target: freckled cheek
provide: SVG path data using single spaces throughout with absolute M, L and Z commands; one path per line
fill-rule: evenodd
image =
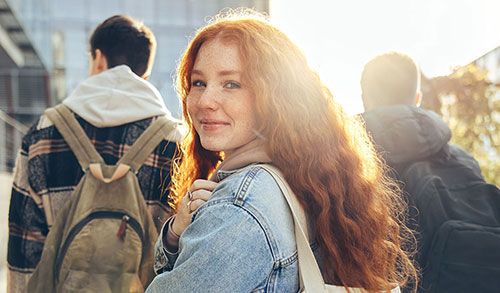
M 251 103 L 246 103 L 245 105 L 241 107 L 240 112 L 237 116 L 238 118 L 239 116 L 243 123 L 244 122 L 246 128 L 251 129 L 258 128 L 257 114 L 256 111 L 255 106 Z
M 196 111 L 195 107 L 196 103 L 194 97 L 190 96 L 188 96 L 186 100 L 186 105 L 188 112 L 188 113 L 191 118 L 192 121 L 193 119 L 194 116 L 195 118 L 195 111 Z

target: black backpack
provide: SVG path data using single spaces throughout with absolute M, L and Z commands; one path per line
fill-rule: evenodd
M 500 190 L 495 186 L 487 183 L 474 175 L 470 168 L 459 162 L 455 162 L 444 164 L 430 160 L 412 163 L 401 171 L 399 177 L 404 183 L 404 190 L 409 202 L 410 212 L 410 228 L 412 222 L 416 224 L 419 254 L 417 259 L 422 268 L 423 274 L 419 283 L 418 292 L 500 292 Z

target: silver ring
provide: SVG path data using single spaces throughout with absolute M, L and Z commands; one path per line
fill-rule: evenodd
M 186 192 L 188 193 L 188 198 L 191 202 L 193 199 L 193 193 L 190 191 Z

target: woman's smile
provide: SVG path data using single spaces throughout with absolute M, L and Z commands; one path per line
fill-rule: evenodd
M 205 119 L 199 120 L 202 127 L 203 131 L 210 132 L 220 130 L 227 126 L 230 126 L 230 123 L 225 122 L 221 120 Z

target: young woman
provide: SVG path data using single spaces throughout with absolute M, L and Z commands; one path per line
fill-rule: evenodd
M 363 128 L 354 118 L 347 116 L 317 75 L 308 65 L 303 53 L 284 33 L 248 12 L 221 16 L 199 31 L 188 46 L 179 66 L 178 89 L 183 105 L 183 114 L 190 131 L 182 146 L 183 160 L 174 172 L 172 192 L 176 197 L 177 216 L 167 221 L 157 244 L 155 268 L 159 274 L 148 287 L 148 292 L 298 292 L 299 277 L 293 218 L 278 185 L 267 171 L 254 164 L 271 163 L 280 169 L 296 195 L 306 214 L 311 244 L 326 281 L 333 284 L 387 291 L 396 283 L 402 285 L 410 278 L 415 278 L 415 269 L 403 249 L 406 229 L 400 222 L 404 209 L 393 185 L 384 174 L 383 166 Z

